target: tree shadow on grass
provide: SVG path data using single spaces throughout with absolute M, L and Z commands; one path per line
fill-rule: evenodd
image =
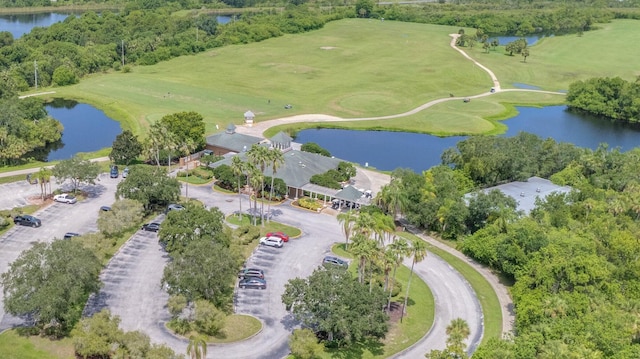
M 361 342 L 355 343 L 347 347 L 335 348 L 327 349 L 327 353 L 329 353 L 331 358 L 340 359 L 351 359 L 362 358 L 366 352 L 369 352 L 375 356 L 383 355 L 384 351 L 384 345 L 378 340 L 374 338 L 371 338 Z

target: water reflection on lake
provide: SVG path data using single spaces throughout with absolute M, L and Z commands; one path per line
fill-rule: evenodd
M 30 32 L 33 27 L 47 27 L 55 23 L 64 21 L 71 13 L 35 13 L 33 14 L 26 14 L 0 15 L 0 31 L 7 31 L 11 33 L 15 40 L 25 34 Z
M 376 131 L 361 131 L 330 129 L 310 129 L 299 132 L 295 140 L 301 143 L 314 142 L 330 151 L 333 156 L 363 165 L 367 164 L 381 170 L 393 170 L 399 167 L 412 169 L 416 172 L 420 172 L 440 163 L 440 157 L 443 151 L 454 146 L 466 136 L 458 136 L 442 138 L 430 135 L 400 132 Z M 503 122 L 509 129 L 503 136 L 513 136 L 522 131 L 535 134 L 542 138 L 552 138 L 559 142 L 569 142 L 581 147 L 596 148 L 602 143 L 607 143 L 611 147 L 619 147 L 624 151 L 640 146 L 640 129 L 633 126 L 612 123 L 592 117 L 580 115 L 566 111 L 566 106 L 551 106 L 543 108 L 518 107 L 519 115 Z
M 108 117 L 101 111 L 87 104 L 80 104 L 74 101 L 56 99 L 51 103 L 47 104 L 46 109 L 50 116 L 61 122 L 64 127 L 61 143 L 54 144 L 35 156 L 40 160 L 49 160 L 47 161 L 66 159 L 73 157 L 76 153 L 83 152 L 92 152 L 111 146 L 116 137 L 122 131 L 119 122 L 113 120 Z

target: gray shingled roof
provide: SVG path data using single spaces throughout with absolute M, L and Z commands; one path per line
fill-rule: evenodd
M 293 139 L 288 135 L 282 131 L 281 131 L 269 139 L 272 142 L 284 144 L 290 143 Z
M 246 145 L 247 150 L 254 144 L 256 144 L 263 140 L 261 138 L 238 133 L 232 133 L 222 132 L 207 137 L 206 142 L 207 144 L 227 149 L 234 152 L 242 152 Z
M 285 163 L 279 167 L 275 175 L 276 178 L 281 178 L 290 187 L 300 188 L 309 182 L 312 175 L 324 173 L 331 169 L 335 169 L 342 160 L 340 159 L 323 156 L 313 153 L 291 150 L 283 153 Z M 211 165 L 217 167 L 222 164 L 231 165 L 231 158 L 226 158 Z M 265 176 L 272 176 L 271 166 L 265 169 Z M 239 153 L 238 155 L 242 156 L 242 160 L 246 161 L 246 153 Z
M 351 185 L 348 185 L 334 195 L 334 197 L 344 200 L 352 202 L 355 202 L 362 197 L 363 193 L 359 190 Z

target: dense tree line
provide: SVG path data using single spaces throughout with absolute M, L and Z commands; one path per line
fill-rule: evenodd
M 20 100 L 9 90 L 8 94 L 5 90 L 0 89 L 0 132 L 0 165 L 13 165 L 36 155 L 37 151 L 47 145 L 59 141 L 62 135 L 63 126 L 58 121 L 48 117 L 41 101 L 33 98 L 27 98 Z
M 569 144 L 560 144 L 527 134 L 521 134 L 513 138 L 491 137 L 475 137 L 461 142 L 443 156 L 444 165 L 435 167 L 421 174 L 406 170 L 394 170 L 391 183 L 383 189 L 377 199 L 378 206 L 389 213 L 399 211 L 409 221 L 443 237 L 457 240 L 459 248 L 474 259 L 490 266 L 514 280 L 512 291 L 516 313 L 516 336 L 508 340 L 492 340 L 478 349 L 473 358 L 630 358 L 640 356 L 640 331 L 637 324 L 640 313 L 640 248 L 636 245 L 640 234 L 640 183 L 636 177 L 640 166 L 640 148 L 624 153 L 603 145 L 596 150 L 581 149 Z M 496 191 L 486 193 L 473 191 L 506 181 L 521 180 L 533 175 L 549 178 L 556 184 L 570 186 L 574 189 L 568 194 L 555 193 L 536 201 L 534 209 L 529 213 L 517 212 L 514 199 Z
M 567 102 L 570 108 L 584 111 L 596 115 L 606 117 L 614 121 L 618 121 L 636 123 L 640 122 L 640 78 L 633 82 L 629 82 L 624 80 L 619 77 L 613 78 L 592 78 L 587 80 L 574 82 L 570 86 L 567 95 Z
M 46 28 L 38 27 L 18 39 L 13 39 L 10 33 L 3 32 L 1 37 L 3 46 L 0 46 L 0 72 L 5 80 L 0 85 L 0 92 L 13 91 L 23 91 L 35 85 L 35 63 L 37 62 L 38 76 L 37 81 L 40 86 L 72 84 L 86 74 L 111 70 L 126 69 L 127 64 L 149 65 L 178 56 L 197 53 L 210 48 L 232 44 L 255 42 L 289 33 L 297 33 L 321 28 L 327 20 L 346 16 L 335 12 L 329 16 L 303 6 L 292 6 L 277 14 L 245 13 L 239 20 L 223 25 L 219 25 L 214 14 L 202 14 L 198 16 L 173 16 L 172 11 L 177 9 L 170 7 L 151 9 L 130 6 L 118 14 L 105 9 L 99 15 L 91 10 L 79 16 L 70 16 L 64 21 Z

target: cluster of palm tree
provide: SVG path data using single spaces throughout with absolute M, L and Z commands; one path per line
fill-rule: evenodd
M 368 280 L 371 291 L 376 275 L 383 274 L 383 290 L 388 293 L 387 310 L 390 310 L 392 294 L 396 278 L 396 272 L 399 265 L 407 258 L 412 258 L 412 264 L 403 305 L 402 319 L 406 307 L 414 268 L 415 264 L 425 259 L 427 254 L 426 243 L 419 239 L 408 241 L 404 238 L 395 235 L 396 227 L 392 217 L 381 212 L 371 212 L 365 211 L 357 212 L 351 210 L 336 216 L 346 237 L 345 249 L 354 255 L 358 262 L 358 281 L 363 284 Z
M 253 225 L 257 225 L 257 201 L 258 197 L 265 197 L 263 192 L 264 188 L 265 171 L 269 168 L 272 172 L 269 199 L 273 199 L 273 191 L 275 174 L 284 163 L 284 155 L 278 148 L 262 146 L 255 144 L 246 152 L 246 157 L 247 161 L 243 161 L 239 154 L 232 158 L 231 169 L 238 178 L 238 195 L 242 193 L 241 179 L 246 177 L 246 185 L 251 187 L 254 195 L 254 203 L 253 212 L 251 212 L 251 201 L 249 201 L 249 209 L 251 213 L 254 213 L 253 218 Z M 260 218 L 264 219 L 264 203 L 261 201 Z M 242 213 L 242 202 L 240 198 L 238 215 L 241 219 Z M 269 214 L 271 205 L 269 200 L 267 211 Z M 270 221 L 270 216 L 266 215 L 266 220 Z M 261 224 L 264 225 L 264 220 Z

